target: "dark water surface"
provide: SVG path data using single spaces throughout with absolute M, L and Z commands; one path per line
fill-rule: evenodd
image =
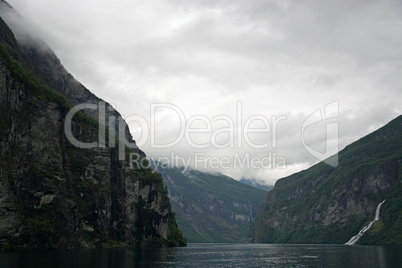
M 186 248 L 158 248 L 136 249 L 97 249 L 63 250 L 32 251 L 24 252 L 0 252 L 0 268 L 27 267 L 33 268 L 62 267 L 95 267 L 99 268 L 106 267 L 226 267 L 402 267 L 402 248 L 375 246 L 314 245 L 279 245 L 257 244 L 190 244 Z

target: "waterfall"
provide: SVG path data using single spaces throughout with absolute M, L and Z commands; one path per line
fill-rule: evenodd
M 384 199 L 381 203 L 379 203 L 376 209 L 374 220 L 369 223 L 361 229 L 359 233 L 355 236 L 352 237 L 349 241 L 344 244 L 346 245 L 352 245 L 356 244 L 363 234 L 370 229 L 374 222 L 378 221 L 380 216 L 380 211 L 381 207 L 385 201 Z
M 385 201 L 384 199 L 377 207 L 376 209 L 374 222 L 379 220 L 380 214 L 380 210 L 382 205 Z

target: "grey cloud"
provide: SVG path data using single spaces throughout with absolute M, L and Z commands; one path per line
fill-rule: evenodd
M 339 130 L 341 148 L 381 126 L 400 113 L 402 96 L 400 71 L 402 67 L 402 5 L 398 0 L 374 1 L 343 0 L 275 1 L 249 0 L 188 1 L 182 0 L 160 1 L 91 1 L 9 0 L 11 4 L 30 22 L 24 27 L 44 39 L 55 51 L 69 71 L 92 91 L 116 106 L 123 115 L 138 114 L 148 119 L 150 103 L 167 102 L 178 105 L 188 117 L 195 114 L 202 114 L 210 118 L 220 114 L 233 115 L 237 99 L 242 101 L 249 115 L 260 114 L 266 116 L 286 114 L 288 119 L 278 128 L 278 147 L 270 149 L 289 160 L 288 170 L 220 170 L 236 177 L 252 177 L 272 183 L 279 177 L 312 165 L 318 161 L 302 147 L 300 127 L 309 114 L 338 99 L 340 105 Z M 268 152 L 243 147 L 231 149 L 208 148 L 204 153 L 218 156 L 249 152 L 258 157 Z M 169 139 L 176 135 L 178 129 L 172 126 L 171 120 L 158 121 L 163 132 L 157 134 Z M 195 152 L 188 144 L 182 143 L 172 149 L 180 155 L 189 156 Z M 156 150 L 146 144 L 143 149 L 151 156 L 169 155 L 169 150 Z M 308 141 L 319 146 L 324 137 L 318 132 L 312 132 Z

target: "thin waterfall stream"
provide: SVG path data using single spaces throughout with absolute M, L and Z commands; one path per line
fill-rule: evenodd
M 381 203 L 379 203 L 376 209 L 374 220 L 370 222 L 360 230 L 360 231 L 357 235 L 352 237 L 349 241 L 344 244 L 347 245 L 353 245 L 357 243 L 358 241 L 363 235 L 366 232 L 370 229 L 374 222 L 378 221 L 380 217 L 380 213 L 381 207 L 385 201 L 384 199 Z

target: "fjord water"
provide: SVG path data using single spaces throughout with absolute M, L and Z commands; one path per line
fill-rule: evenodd
M 132 249 L 97 249 L 63 250 L 34 251 L 20 252 L 0 252 L 0 268 L 25 267 L 37 268 L 57 267 L 72 267 L 81 268 L 95 267 L 99 268 L 106 267 L 110 268 L 145 267 L 398 267 L 402 262 L 402 248 L 375 246 L 316 245 L 281 245 L 259 244 L 190 244 L 186 248 L 154 248 Z

